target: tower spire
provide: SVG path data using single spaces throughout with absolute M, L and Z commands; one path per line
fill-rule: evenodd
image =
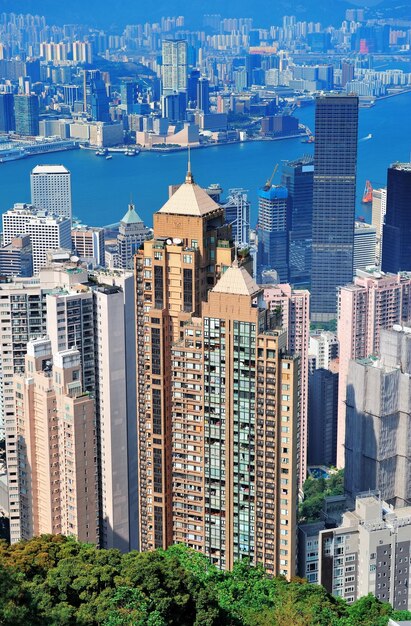
M 194 179 L 191 170 L 191 154 L 190 145 L 188 145 L 188 159 L 187 172 L 185 180 L 185 182 L 189 184 L 193 184 L 194 183 Z

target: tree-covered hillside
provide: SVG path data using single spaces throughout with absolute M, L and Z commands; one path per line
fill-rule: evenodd
M 411 613 L 395 613 L 389 605 L 381 603 L 371 596 L 361 599 L 350 607 L 328 595 L 323 588 L 298 580 L 288 583 L 282 579 L 269 579 L 260 568 L 252 568 L 243 562 L 237 565 L 233 572 L 224 574 L 210 565 L 205 557 L 182 546 L 175 546 L 165 551 L 122 554 L 115 550 L 103 550 L 60 536 L 44 536 L 12 546 L 0 544 L 0 625 L 5 626 L 166 626 L 171 625 L 192 626 L 386 626 L 389 616 L 411 618 Z

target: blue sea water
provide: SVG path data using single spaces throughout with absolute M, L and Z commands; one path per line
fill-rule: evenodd
M 78 150 L 38 156 L 17 161 L 0 164 L 0 214 L 17 202 L 30 202 L 30 171 L 37 164 L 63 164 L 72 172 L 73 213 L 86 224 L 102 226 L 118 222 L 124 214 L 131 196 L 138 212 L 147 225 L 152 225 L 152 214 L 161 207 L 168 197 L 168 185 L 183 182 L 186 170 L 187 152 L 180 152 L 163 155 L 143 153 L 134 158 L 114 154 L 111 160 L 95 156 L 93 151 Z M 249 196 L 252 203 L 252 225 L 257 221 L 257 190 L 270 176 L 275 164 L 287 160 L 313 152 L 313 145 L 304 144 L 297 138 L 278 141 L 262 141 L 220 146 L 192 151 L 192 168 L 196 182 L 203 186 L 213 183 L 221 184 L 225 192 L 231 187 L 242 187 L 249 190 Z M 361 205 L 361 199 L 366 180 L 370 179 L 374 186 L 385 185 L 387 168 L 393 161 L 409 161 L 411 148 L 411 92 L 380 101 L 371 109 L 360 109 L 357 184 L 357 216 L 363 215 L 370 222 L 370 205 Z M 314 130 L 314 106 L 309 106 L 295 112 L 301 121 Z M 278 171 L 274 182 L 279 182 L 280 175 Z M 372 139 L 365 139 L 371 133 Z

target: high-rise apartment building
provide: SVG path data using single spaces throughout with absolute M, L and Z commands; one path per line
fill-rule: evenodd
M 374 357 L 350 361 L 347 375 L 345 458 L 345 487 L 347 492 L 353 495 L 372 489 L 378 490 L 382 497 L 394 506 L 407 506 L 411 500 L 411 487 L 408 479 L 411 469 L 411 459 L 409 429 L 409 415 L 411 411 L 411 386 L 410 382 L 411 366 L 411 328 L 395 325 L 392 330 L 381 330 L 379 360 Z
M 189 171 L 184 182 L 154 216 L 154 236 L 136 256 L 138 376 L 140 548 L 146 550 L 181 542 L 203 552 L 221 568 L 231 568 L 235 561 L 245 557 L 262 564 L 272 573 L 281 573 L 289 577 L 295 572 L 296 514 L 300 409 L 300 359 L 286 354 L 286 331 L 271 329 L 273 316 L 264 304 L 262 290 L 237 260 L 232 263 L 233 247 L 230 241 L 230 227 L 225 225 L 223 210 L 195 183 Z
M 9 496 L 11 519 L 11 542 L 46 533 L 71 535 L 82 541 L 95 542 L 97 537 L 97 479 L 96 432 L 94 416 L 94 400 L 82 389 L 80 355 L 76 349 L 53 353 L 49 339 L 36 339 L 27 344 L 24 373 L 15 375 L 13 384 L 16 416 L 14 433 L 8 435 Z
M 137 473 L 136 392 L 136 374 L 134 296 L 134 279 L 132 274 L 118 271 L 90 275 L 74 263 L 53 265 L 40 271 L 40 277 L 29 280 L 16 279 L 14 283 L 5 283 L 0 286 L 0 300 L 2 304 L 2 342 L 0 350 L 1 371 L 0 390 L 1 407 L 5 425 L 8 464 L 14 463 L 14 435 L 16 427 L 15 408 L 13 404 L 13 374 L 22 372 L 28 339 L 48 336 L 52 353 L 76 350 L 79 355 L 81 368 L 80 381 L 83 391 L 92 394 L 94 399 L 93 422 L 96 438 L 93 458 L 96 457 L 98 494 L 97 544 L 126 551 L 138 547 L 137 482 L 128 478 Z M 17 525 L 13 537 L 17 541 L 20 537 Z
M 9 132 L 15 130 L 14 98 L 14 95 L 11 93 L 0 93 L 0 131 L 8 133 Z
M 329 369 L 331 362 L 337 358 L 339 353 L 339 346 L 336 334 L 332 332 L 320 329 L 311 333 L 310 332 L 309 343 L 309 359 L 311 362 L 313 369 Z
M 356 179 L 358 120 L 358 96 L 327 95 L 317 98 L 315 118 L 315 137 L 313 205 L 311 307 L 313 321 L 329 320 L 336 317 L 338 287 L 351 282 L 353 273 L 353 249 Z
M 311 277 L 312 231 L 313 186 L 314 166 L 314 159 L 310 156 L 305 156 L 299 159 L 285 163 L 282 168 L 282 185 L 287 188 L 290 207 L 290 248 L 289 253 L 290 281 L 294 283 L 309 282 Z
M 105 265 L 105 241 L 104 228 L 83 226 L 79 225 L 71 230 L 71 235 L 73 252 L 79 257 L 80 261 L 86 263 L 93 268 L 97 266 L 104 267 Z
M 47 255 L 48 251 L 63 248 L 70 251 L 72 247 L 71 238 L 71 219 L 59 216 L 55 216 L 47 211 L 36 210 L 32 205 L 22 204 L 15 204 L 13 208 L 4 213 L 2 217 L 3 229 L 3 243 L 6 245 L 10 243 L 12 239 L 22 234 L 29 234 L 31 240 L 33 260 L 33 273 L 36 275 L 42 267 L 46 266 L 48 262 Z
M 134 255 L 149 235 L 149 230 L 145 225 L 135 210 L 134 204 L 130 203 L 126 213 L 120 222 L 119 227 L 119 233 L 117 237 L 118 247 L 118 263 L 120 268 L 124 270 L 133 268 L 133 259 Z
M 290 210 L 287 187 L 273 186 L 269 180 L 266 185 L 258 191 L 259 207 L 257 232 L 258 238 L 257 265 L 257 275 L 261 282 L 264 272 L 276 272 L 279 282 L 284 283 L 288 282 L 289 276 L 289 244 Z
M 411 271 L 411 219 L 410 215 L 411 179 L 411 163 L 395 163 L 388 169 L 387 182 L 387 195 L 385 221 L 383 228 L 382 257 L 382 271 L 390 272 Z
M 339 357 L 339 389 L 337 467 L 344 467 L 345 423 L 345 404 L 348 366 L 350 359 L 361 359 L 379 353 L 380 345 L 380 334 L 382 329 L 386 329 L 411 318 L 411 275 L 392 275 L 370 270 L 357 272 L 354 282 L 341 288 L 339 294 L 338 329 L 337 333 L 340 346 Z
M 51 214 L 64 217 L 72 220 L 71 173 L 62 165 L 37 165 L 31 172 L 30 178 L 31 186 L 31 204 L 38 209 L 42 209 L 47 211 Z
M 163 95 L 167 95 L 187 90 L 187 42 L 183 40 L 164 40 L 162 43 L 162 91 Z
M 308 357 L 310 324 L 309 320 L 310 294 L 308 290 L 293 289 L 289 284 L 280 284 L 275 286 L 264 288 L 264 299 L 271 311 L 276 312 L 278 316 L 279 325 L 287 331 L 287 349 L 290 354 L 297 355 L 301 357 L 300 410 L 300 423 L 299 432 L 300 484 L 301 488 L 306 478 L 307 468 L 308 422 Z
M 344 513 L 342 523 L 338 528 L 322 530 L 319 535 L 319 572 L 318 581 L 327 591 L 335 596 L 344 598 L 350 604 L 356 600 L 371 593 L 380 601 L 390 603 L 395 610 L 408 610 L 411 605 L 410 579 L 411 573 L 409 566 L 411 550 L 411 507 L 394 509 L 375 495 L 369 492 L 356 498 L 355 510 Z
M 16 133 L 25 136 L 39 136 L 39 103 L 38 96 L 33 94 L 19 94 L 14 96 L 15 126 Z
M 372 223 L 376 230 L 376 259 L 375 264 L 381 268 L 382 246 L 384 221 L 386 210 L 386 204 L 387 192 L 386 188 L 381 188 L 379 189 L 373 189 L 372 196 Z

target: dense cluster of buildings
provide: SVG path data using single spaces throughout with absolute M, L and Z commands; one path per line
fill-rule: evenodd
M 398 609 L 410 607 L 411 497 L 408 478 L 411 467 L 410 410 L 411 384 L 411 266 L 409 210 L 411 164 L 395 163 L 388 168 L 387 187 L 372 191 L 372 226 L 355 221 L 355 201 L 359 96 L 340 92 L 316 97 L 315 154 L 282 164 L 280 185 L 272 183 L 277 169 L 258 192 L 258 225 L 252 229 L 247 190 L 233 187 L 226 198 L 216 183 L 203 190 L 195 181 L 190 164 L 182 184 L 170 184 L 168 201 L 153 215 L 153 229 L 144 225 L 131 201 L 115 233 L 73 221 L 70 172 L 62 165 L 38 165 L 31 170 L 31 202 L 17 203 L 3 214 L 0 254 L 0 434 L 6 443 L 8 504 L 1 497 L 1 511 L 9 518 L 11 543 L 43 533 L 64 533 L 106 548 L 149 550 L 181 542 L 207 555 L 211 562 L 226 570 L 245 557 L 274 575 L 301 575 L 351 602 L 370 592 Z M 162 49 L 161 92 L 151 99 L 157 77 L 149 76 L 143 90 L 140 82 L 125 81 L 115 106 L 104 73 L 84 66 L 78 76 L 83 83 L 66 93 L 76 120 L 42 120 L 40 124 L 87 128 L 124 130 L 123 123 L 134 124 L 135 132 L 167 139 L 170 123 L 190 141 L 202 124 L 219 125 L 226 98 L 220 93 L 211 104 L 222 68 L 215 64 L 213 77 L 203 75 L 211 57 L 204 56 L 197 71 L 195 51 L 225 50 L 229 29 L 239 33 L 232 37 L 234 78 L 241 93 L 229 96 L 231 112 L 262 104 L 262 100 L 247 100 L 250 76 L 259 77 L 260 63 L 279 63 L 281 73 L 290 69 L 288 52 L 298 40 L 310 48 L 338 40 L 344 50 L 408 45 L 409 30 L 395 38 L 382 24 L 367 25 L 360 10 L 339 31 L 284 18 L 283 27 L 270 29 L 269 35 L 286 47 L 273 50 L 263 60 L 249 54 L 241 66 L 235 46 L 260 46 L 269 36 L 246 20 L 224 20 L 206 15 L 207 34 L 198 48 L 193 33 L 165 41 L 161 33 L 182 30 L 183 18 L 169 18 L 159 25 L 129 26 L 123 36 L 54 29 L 53 38 L 43 18 L 0 16 L 0 60 L 10 61 L 26 47 L 43 61 L 24 68 L 23 93 L 13 93 L 13 79 L 7 79 L 10 90 L 0 94 L 0 123 L 21 111 L 24 124 L 35 120 L 43 91 L 31 93 L 34 84 L 27 70 L 66 69 L 72 78 L 79 65 L 122 45 L 145 54 L 155 70 L 150 51 Z M 327 498 L 318 520 L 297 519 L 308 470 L 316 469 L 328 479 L 330 465 L 345 469 L 345 495 Z M 301 66 L 292 80 L 324 83 L 326 92 L 334 87 L 332 68 Z M 263 112 L 267 134 L 277 129 L 274 108 Z M 344 65 L 342 75 L 349 85 L 353 73 Z M 152 102 L 161 102 L 161 114 L 152 114 Z M 30 39 L 15 38 L 30 25 Z
M 318 94 L 332 91 L 355 94 L 368 106 L 374 98 L 409 87 L 411 74 L 397 69 L 373 69 L 373 55 L 402 54 L 410 50 L 411 26 L 407 21 L 377 19 L 361 10 L 353 15 L 349 12 L 339 28 L 318 23 L 298 21 L 294 16 L 284 16 L 282 25 L 259 28 L 250 18 L 223 19 L 218 15 L 206 15 L 201 30 L 187 30 L 183 17 L 167 18 L 160 23 L 128 25 L 120 36 L 74 24 L 62 26 L 48 25 L 44 17 L 2 13 L 0 21 L 0 133 L 8 133 L 16 146 L 16 139 L 49 138 L 75 142 L 59 145 L 59 150 L 72 147 L 78 142 L 100 148 L 131 143 L 150 149 L 242 140 L 248 137 L 276 137 L 296 135 L 302 131 L 293 110 Z M 123 72 L 116 71 L 113 62 L 125 64 Z M 6 156 L 17 158 L 16 152 Z

